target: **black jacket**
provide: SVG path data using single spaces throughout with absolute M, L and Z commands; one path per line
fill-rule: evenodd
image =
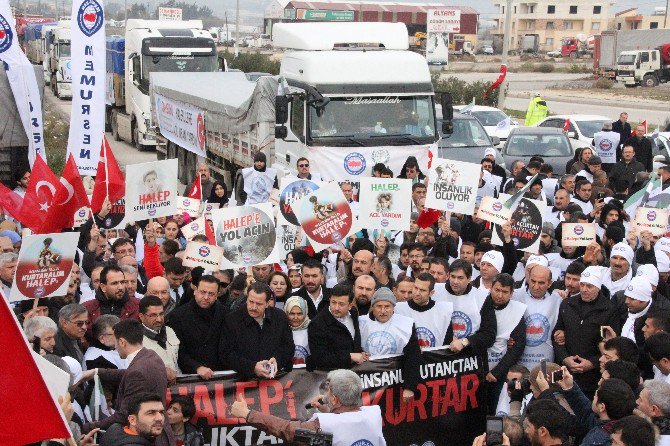
M 651 172 L 653 169 L 653 163 L 652 144 L 650 139 L 646 137 L 639 139 L 633 135 L 625 141 L 624 146 L 630 145 L 634 148 L 635 152 L 635 156 L 636 160 L 643 164 L 647 172 Z
M 616 158 L 618 162 L 621 158 L 621 144 L 622 144 L 631 137 L 632 130 L 631 125 L 627 122 L 625 123 L 619 120 L 612 122 L 612 131 L 619 133 L 620 137 L 620 142 L 619 147 L 616 148 Z
M 282 311 L 273 307 L 268 307 L 265 311 L 262 329 L 256 320 L 249 315 L 246 306 L 226 315 L 226 333 L 222 334 L 219 352 L 220 361 L 229 369 L 233 369 L 246 379 L 255 377 L 254 368 L 257 362 L 275 357 L 277 363 L 277 369 L 287 372 L 292 370 L 295 347 L 292 334 L 286 314 Z
M 352 308 L 350 315 L 353 321 L 355 332 L 353 340 L 347 327 L 337 320 L 329 310 L 319 313 L 316 318 L 312 319 L 308 327 L 308 337 L 310 353 L 315 368 L 321 370 L 348 369 L 352 366 L 350 353 L 362 353 L 360 331 L 358 321 L 358 312 Z
M 645 171 L 645 165 L 634 158 L 628 163 L 622 160 L 613 165 L 613 166 L 609 173 L 609 184 L 614 184 L 615 181 L 620 180 L 627 180 L 629 187 L 635 183 L 636 175 L 637 173 Z
M 600 333 L 600 326 L 611 326 L 617 333 L 620 328 L 616 307 L 610 299 L 608 295 L 601 291 L 596 299 L 592 302 L 583 302 L 580 294 L 566 298 L 560 305 L 558 319 L 554 331 L 561 330 L 565 332 L 565 345 L 559 345 L 553 341 L 556 363 L 561 364 L 569 356 L 577 355 L 591 362 L 596 368 L 582 374 L 574 374 L 575 380 L 581 388 L 588 392 L 595 392 L 600 376 L 598 363 L 600 354 L 598 344 L 602 339 Z
M 310 320 L 315 318 L 318 314 L 325 310 L 328 310 L 329 305 L 330 291 L 322 284 L 321 289 L 323 294 L 323 298 L 319 304 L 317 308 L 314 304 L 314 302 L 309 293 L 304 286 L 294 293 L 290 294 L 290 296 L 297 296 L 301 297 L 306 301 L 308 308 L 308 316 Z
M 122 425 L 116 422 L 115 424 L 111 425 L 103 436 L 100 442 L 100 446 L 152 446 L 156 443 L 147 439 L 139 435 L 132 435 L 127 433 Z
M 55 336 L 55 345 L 53 351 L 54 354 L 61 357 L 69 356 L 81 363 L 83 360 L 83 350 L 80 343 L 70 338 L 60 327 Z
M 206 310 L 199 307 L 194 299 L 186 304 L 175 308 L 168 316 L 167 325 L 173 329 L 180 341 L 178 356 L 178 364 L 183 373 L 196 373 L 197 367 L 204 366 L 214 370 L 224 370 L 223 364 L 219 359 L 219 348 L 220 338 L 228 332 L 224 326 L 225 310 L 222 304 L 216 300 L 213 306 Z

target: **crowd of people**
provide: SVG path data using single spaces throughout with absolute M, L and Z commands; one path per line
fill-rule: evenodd
M 303 363 L 308 371 L 348 369 L 382 355 L 401 355 L 404 404 L 412 400 L 418 387 L 422 348 L 443 346 L 454 352 L 469 351 L 481 358 L 487 414 L 506 417 L 504 444 L 556 445 L 560 444 L 650 446 L 670 443 L 670 239 L 635 230 L 622 204 L 652 175 L 650 163 L 637 158 L 649 141 L 632 143 L 625 115 L 611 126 L 625 133 L 617 163 L 604 168 L 592 149 L 583 149 L 559 179 L 553 196 L 545 193 L 542 181 L 554 175 L 541 158 L 512 164 L 510 177 L 489 151 L 481 163 L 480 198 L 494 188 L 515 193 L 539 172 L 525 196 L 547 201 L 538 254 L 516 250 L 512 225 L 501 226 L 502 245 L 493 245 L 492 225 L 474 215 L 445 214 L 430 226 L 417 224 L 425 206 L 427 178 L 411 156 L 398 176 L 413 181 L 410 231 L 373 231 L 363 229 L 325 251 L 315 252 L 304 240 L 278 264 L 257 265 L 245 270 L 207 270 L 184 266 L 183 255 L 187 242 L 180 229 L 189 221 L 188 214 L 157 218 L 155 222 L 136 222 L 117 230 L 101 230 L 110 203 L 81 227 L 78 251 L 66 295 L 15 303 L 16 314 L 35 350 L 72 375 L 72 401 L 65 403 L 75 433 L 104 431 L 99 444 L 203 445 L 202 431 L 190 422 L 196 412 L 192 399 L 175 397 L 166 406 L 166 390 L 182 374 L 212 380 L 219 371 L 234 370 L 243 379 L 270 379 Z M 9 297 L 21 247 L 20 227 L 10 218 L 0 223 L 0 277 L 5 297 Z M 598 239 L 587 247 L 562 246 L 562 222 L 595 223 Z M 222 207 L 231 205 L 225 183 L 214 181 L 205 163 L 197 167 L 204 195 Z M 89 403 L 95 375 L 101 380 L 108 408 L 106 418 L 94 416 Z M 260 156 L 254 168 L 270 186 L 276 181 Z M 353 208 L 357 207 L 354 184 L 344 182 L 341 189 Z M 30 172 L 18 172 L 15 192 L 26 191 Z M 299 178 L 311 178 L 308 158 L 297 161 Z M 386 165 L 376 165 L 373 175 L 395 177 Z M 663 166 L 655 173 L 670 185 L 670 166 Z M 249 189 L 238 201 L 270 194 Z M 237 409 L 252 421 L 262 415 L 244 407 Z M 255 175 L 251 171 L 239 178 L 240 188 Z M 207 243 L 207 236 L 197 235 L 193 240 Z

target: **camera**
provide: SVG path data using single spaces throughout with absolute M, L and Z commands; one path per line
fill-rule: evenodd
M 531 388 L 529 379 L 528 378 L 525 378 L 521 379 L 521 391 L 525 395 L 531 392 Z M 516 387 L 516 383 L 520 380 L 516 378 L 513 379 L 511 379 L 508 383 L 508 390 L 511 391 L 515 391 Z
M 293 442 L 310 446 L 333 446 L 333 434 L 329 433 L 325 433 L 320 430 L 316 432 L 305 429 L 296 429 Z
M 563 371 L 561 370 L 557 370 L 553 372 L 552 371 L 550 381 L 553 385 L 554 384 L 562 380 L 563 378 Z

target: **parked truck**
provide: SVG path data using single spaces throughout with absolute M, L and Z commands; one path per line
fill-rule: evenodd
M 55 23 L 30 23 L 25 26 L 23 45 L 24 45 L 24 51 L 28 59 L 34 64 L 43 64 L 44 60 L 48 57 L 43 48 L 44 31 L 47 27 L 55 25 Z
M 136 146 L 139 151 L 156 145 L 156 134 L 151 125 L 151 106 L 149 98 L 149 82 L 151 73 L 162 72 L 210 72 L 217 71 L 219 67 L 215 43 L 209 31 L 203 29 L 202 21 L 198 20 L 183 21 L 129 19 L 126 24 L 125 37 L 115 36 L 107 42 L 108 60 L 112 62 L 107 64 L 107 84 L 111 91 L 107 91 L 106 126 L 111 132 L 115 140 L 123 140 Z
M 48 65 L 47 69 L 50 80 L 50 86 L 55 96 L 62 99 L 72 97 L 71 60 L 71 32 L 69 20 L 63 20 L 58 22 L 58 26 L 50 30 L 45 43 L 48 47 Z
M 617 71 L 616 80 L 623 83 L 627 88 L 633 88 L 638 86 L 651 87 L 670 81 L 670 43 L 667 43 L 653 50 L 622 51 L 617 61 Z
M 571 58 L 573 59 L 585 57 L 592 57 L 595 39 L 593 35 L 590 36 L 578 35 L 579 36 L 562 39 L 561 54 L 562 57 Z
M 670 41 L 670 29 L 652 29 L 650 30 L 631 30 L 627 31 L 615 30 L 607 30 L 596 36 L 594 44 L 594 73 L 599 76 L 615 80 L 616 76 L 617 64 L 618 59 L 622 52 L 626 51 L 643 50 L 652 50 Z
M 361 152 L 377 153 L 378 162 L 387 162 L 402 149 L 418 156 L 432 150 L 437 154 L 437 138 L 433 89 L 426 58 L 409 50 L 406 26 L 401 23 L 280 23 L 273 26 L 273 46 L 285 49 L 279 76 L 263 76 L 253 83 L 235 73 L 198 73 L 185 76 L 172 73 L 157 73 L 152 76 L 151 93 L 203 111 L 203 130 L 207 162 L 216 176 L 224 179 L 230 185 L 237 170 L 253 165 L 254 155 L 260 150 L 267 155 L 268 164 L 277 169 L 280 176 L 294 174 L 299 157 L 310 157 L 313 172 L 324 173 L 325 166 L 315 159 L 314 150 L 342 151 L 338 161 L 354 171 L 370 173 L 372 164 L 367 166 Z M 185 183 L 192 181 L 197 160 L 195 154 L 170 141 L 165 147 L 159 145 L 159 157 L 180 158 L 180 180 Z M 423 126 L 421 136 L 391 130 L 397 126 L 416 125 L 415 119 Z M 381 132 L 382 127 L 388 127 L 389 132 Z
M 527 34 L 522 36 L 519 40 L 519 52 L 523 54 L 524 53 L 537 53 L 539 49 L 539 44 L 540 42 L 538 34 Z

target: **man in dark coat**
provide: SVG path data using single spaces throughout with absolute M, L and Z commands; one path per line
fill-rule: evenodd
M 626 140 L 630 138 L 631 134 L 631 125 L 627 122 L 628 118 L 628 113 L 622 112 L 618 120 L 612 123 L 612 131 L 619 133 L 620 137 L 620 144 L 617 148 L 616 159 L 618 162 L 621 158 L 621 146 Z
M 194 294 L 194 298 L 187 303 L 174 309 L 169 315 L 167 325 L 172 328 L 180 341 L 178 356 L 178 365 L 183 373 L 196 373 L 203 379 L 207 380 L 212 378 L 213 371 L 222 370 L 223 366 L 219 360 L 218 352 L 220 339 L 225 330 L 224 328 L 225 308 L 217 299 L 219 289 L 218 280 L 212 276 L 206 275 L 201 277 Z
M 58 323 L 59 327 L 55 337 L 56 342 L 53 351 L 55 355 L 62 357 L 69 356 L 75 359 L 79 362 L 83 362 L 83 349 L 81 344 L 84 339 L 88 323 L 88 314 L 86 308 L 79 304 L 74 303 L 63 306 L 58 313 Z
M 622 150 L 621 155 L 621 160 L 614 164 L 609 174 L 609 180 L 610 184 L 614 184 L 615 181 L 622 180 L 627 181 L 629 186 L 635 182 L 636 173 L 645 171 L 645 166 L 635 159 L 635 150 L 633 146 L 625 145 Z
M 332 289 L 328 309 L 318 314 L 316 318 L 311 321 L 308 327 L 308 335 L 310 354 L 315 368 L 321 370 L 349 369 L 352 365 L 361 363 L 367 360 L 369 355 L 363 352 L 361 346 L 361 338 L 358 320 L 358 313 L 353 304 L 353 294 L 350 286 L 345 283 L 339 283 Z
M 330 293 L 324 284 L 323 266 L 318 260 L 310 259 L 303 264 L 301 269 L 303 286 L 291 295 L 302 297 L 307 303 L 308 309 L 308 318 L 313 319 L 322 311 L 327 310 Z
M 226 368 L 232 369 L 239 373 L 244 380 L 256 377 L 267 379 L 272 378 L 280 371 L 288 372 L 292 369 L 295 347 L 287 316 L 282 310 L 269 306 L 272 292 L 268 285 L 262 282 L 254 282 L 248 289 L 246 305 L 227 315 L 226 320 L 226 333 L 222 333 L 219 357 Z
M 635 158 L 644 165 L 647 172 L 653 172 L 653 162 L 652 141 L 648 138 L 644 136 L 645 130 L 645 126 L 641 125 L 638 125 L 635 130 L 635 135 L 625 140 L 624 147 L 629 145 L 633 147 L 635 151 Z

